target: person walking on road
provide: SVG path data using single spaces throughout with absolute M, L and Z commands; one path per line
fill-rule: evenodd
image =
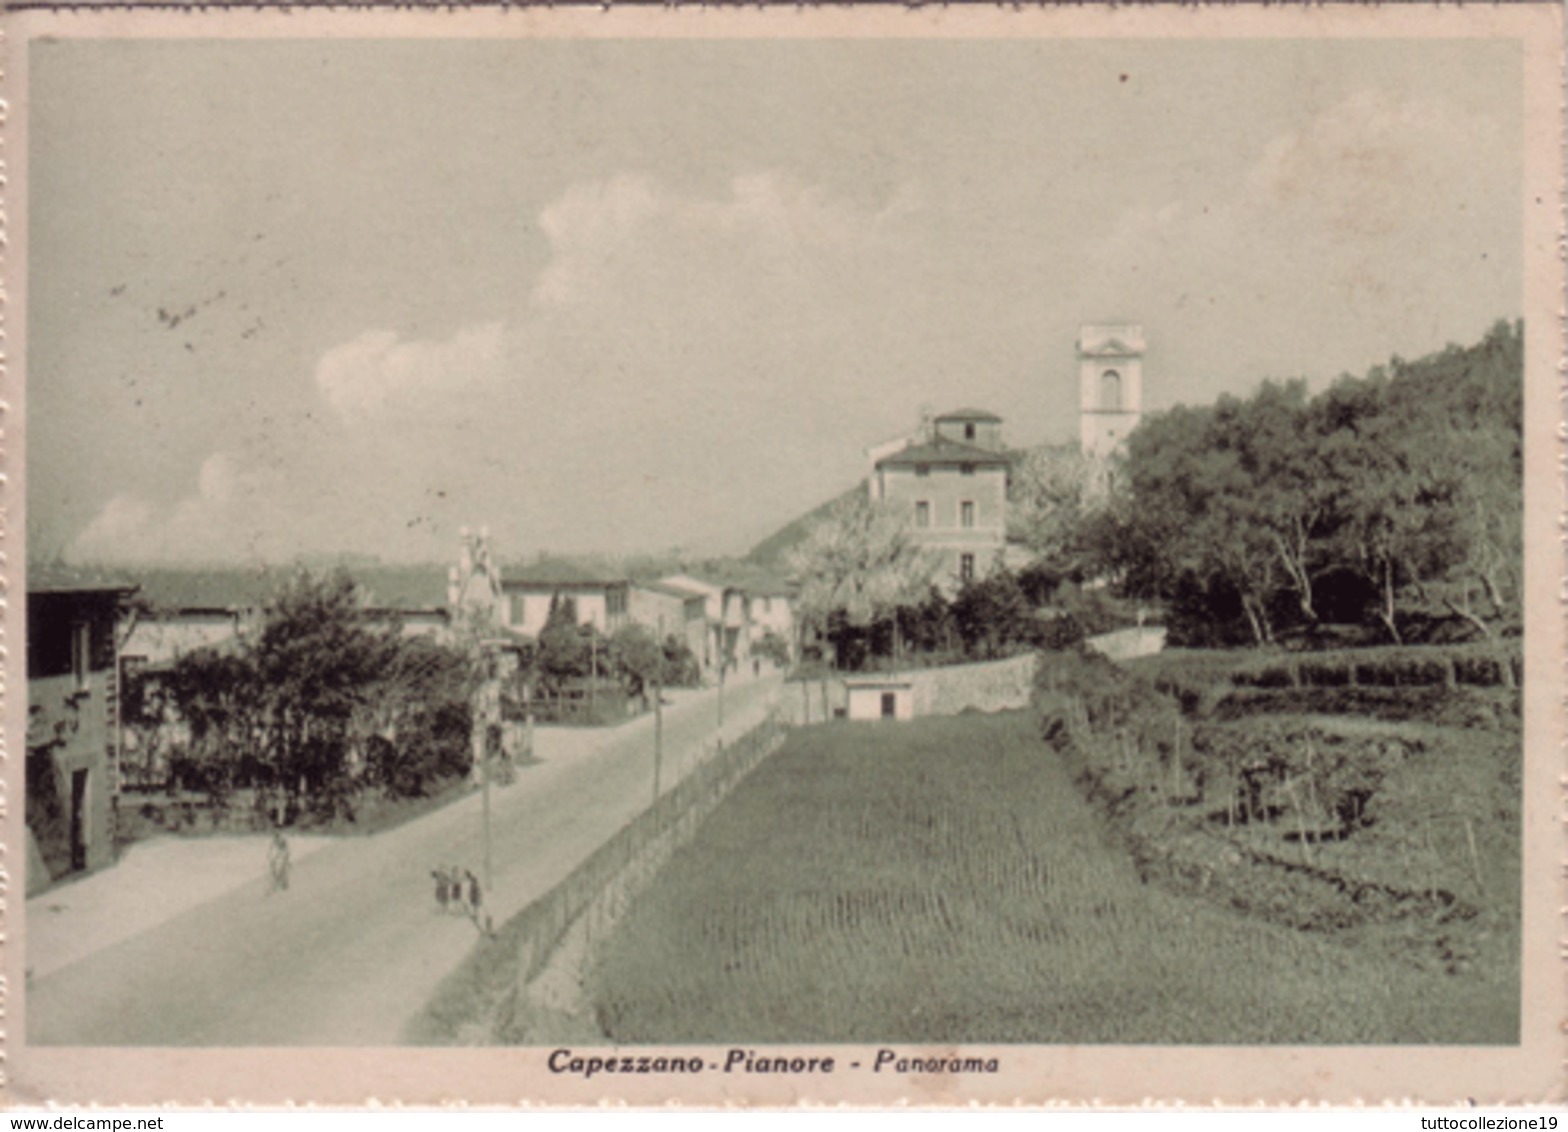
M 275 830 L 268 851 L 268 863 L 271 876 L 273 892 L 287 890 L 289 886 L 289 876 L 291 867 L 290 848 L 281 830 Z
M 476 927 L 487 937 L 492 934 L 492 923 L 483 910 L 483 895 L 479 880 L 471 870 L 465 870 L 467 885 L 468 911 Z

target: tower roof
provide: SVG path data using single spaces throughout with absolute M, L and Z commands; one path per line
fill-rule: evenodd
M 1137 324 L 1118 323 L 1114 324 L 1085 324 L 1080 327 L 1078 347 L 1081 356 L 1126 356 L 1142 354 L 1147 349 L 1142 326 Z

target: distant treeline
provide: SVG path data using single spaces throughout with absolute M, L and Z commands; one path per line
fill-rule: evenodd
M 1311 398 L 1303 382 L 1265 383 L 1251 398 L 1224 397 L 1211 406 L 1176 409 L 1148 420 L 1133 434 L 1105 504 L 1086 517 L 1085 546 L 1125 593 L 1165 600 L 1172 644 L 1271 643 L 1287 632 L 1309 633 L 1325 624 L 1366 623 L 1395 643 L 1427 634 L 1432 625 L 1462 621 L 1484 637 L 1510 631 L 1519 624 L 1522 565 L 1522 326 L 1499 321 L 1480 342 L 1409 362 L 1397 358 L 1360 378 L 1346 376 Z

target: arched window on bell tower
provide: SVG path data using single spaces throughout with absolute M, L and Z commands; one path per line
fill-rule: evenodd
M 1100 409 L 1111 411 L 1120 411 L 1122 407 L 1122 384 L 1120 374 L 1115 370 L 1107 370 L 1102 373 L 1100 381 Z

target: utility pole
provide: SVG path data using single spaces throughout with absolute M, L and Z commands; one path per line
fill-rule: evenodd
M 728 664 L 728 648 L 721 644 L 720 655 L 720 669 L 717 700 L 717 728 L 719 745 L 722 746 L 723 740 L 724 714 L 724 695 L 726 675 Z
M 660 795 L 662 760 L 662 700 L 664 657 L 664 622 L 662 614 L 659 619 L 658 662 L 655 674 L 655 736 L 654 759 L 653 799 L 656 803 Z
M 589 723 L 593 722 L 596 716 L 597 656 L 598 632 L 593 621 L 589 620 L 591 662 L 590 667 L 589 690 Z
M 482 799 L 482 821 L 484 889 L 487 894 L 493 891 L 492 841 L 491 826 L 491 756 L 488 725 L 487 727 L 486 748 L 481 767 Z
M 480 764 L 480 778 L 482 797 L 483 884 L 486 894 L 492 892 L 493 878 L 492 828 L 491 823 L 491 764 L 499 746 L 501 731 L 499 720 L 501 715 L 499 689 L 498 656 L 493 642 L 483 641 L 481 645 L 485 686 L 482 693 L 483 713 L 481 725 L 483 729 Z

